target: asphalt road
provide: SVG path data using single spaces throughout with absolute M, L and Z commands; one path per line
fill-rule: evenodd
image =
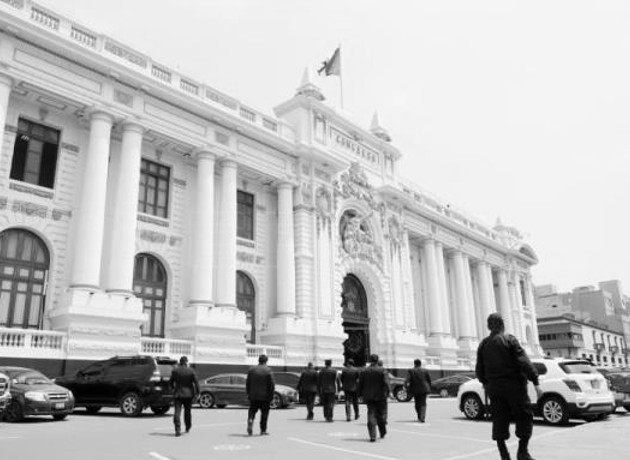
M 335 423 L 324 423 L 321 408 L 317 406 L 315 421 L 305 421 L 306 412 L 303 406 L 271 411 L 269 423 L 270 436 L 258 436 L 257 419 L 253 436 L 246 436 L 246 409 L 242 407 L 203 410 L 197 407 L 193 411 L 193 429 L 179 438 L 175 438 L 172 423 L 172 411 L 163 416 L 156 416 L 148 411 L 138 418 L 124 418 L 114 409 L 105 409 L 97 415 L 87 415 L 81 408 L 63 422 L 54 422 L 50 417 L 33 418 L 18 424 L 0 423 L 0 458 L 8 460 L 145 460 L 260 459 L 338 460 L 359 459 L 401 460 L 406 459 L 440 460 L 491 459 L 498 458 L 494 444 L 490 439 L 491 423 L 467 421 L 457 409 L 455 398 L 433 399 L 429 402 L 426 424 L 417 423 L 412 403 L 389 403 L 389 434 L 375 443 L 369 443 L 366 426 L 365 406 L 361 406 L 361 419 L 346 423 L 343 406 L 335 406 Z M 630 413 L 620 409 L 606 421 L 587 423 L 577 421 L 565 427 L 552 427 L 536 421 L 531 452 L 536 459 L 570 459 L 574 460 L 599 458 L 616 459 L 627 458 Z M 511 439 L 511 450 L 516 451 L 516 439 Z

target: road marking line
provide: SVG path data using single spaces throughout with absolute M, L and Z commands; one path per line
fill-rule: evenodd
M 488 443 L 495 443 L 487 440 L 467 437 L 455 436 L 443 435 L 431 433 L 402 430 L 396 429 L 392 429 L 389 431 L 404 433 L 412 434 L 421 436 L 425 436 L 443 438 L 457 440 L 466 440 L 475 442 Z
M 0 440 L 13 439 L 19 439 L 22 437 L 18 436 L 7 436 L 5 437 L 0 437 Z
M 149 455 L 159 460 L 170 460 L 169 458 L 161 455 L 155 452 L 150 452 Z
M 388 457 L 375 454 L 372 454 L 360 451 L 353 450 L 336 447 L 325 444 L 318 443 L 296 438 L 289 437 L 288 440 L 290 440 L 301 443 L 329 449 L 351 454 L 384 460 L 400 460 L 393 457 Z

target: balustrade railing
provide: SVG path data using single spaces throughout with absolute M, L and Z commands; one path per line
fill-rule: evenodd
M 170 339 L 143 337 L 141 340 L 141 353 L 164 356 L 177 357 L 184 355 L 191 357 L 194 353 L 194 345 L 193 341 Z
M 14 356 L 19 357 L 23 356 L 34 357 L 63 357 L 66 352 L 66 334 L 61 332 L 10 328 L 0 328 L 0 355 Z
M 273 359 L 281 360 L 284 359 L 284 348 L 279 346 L 278 346 L 248 344 L 247 343 L 246 350 L 247 358 L 252 359 L 257 359 L 262 354 L 267 355 L 270 360 Z

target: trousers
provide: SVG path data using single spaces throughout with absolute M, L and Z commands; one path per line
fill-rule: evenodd
M 248 422 L 252 424 L 259 409 L 261 413 L 260 422 L 260 428 L 261 432 L 267 432 L 267 426 L 268 418 L 270 410 L 270 401 L 250 401 L 250 404 L 248 412 Z
M 192 403 L 192 398 L 174 398 L 174 414 L 173 419 L 176 432 L 181 432 L 181 418 L 182 406 L 184 410 L 184 422 L 186 430 L 190 430 L 192 423 L 191 411 Z
M 493 420 L 492 435 L 492 440 L 506 440 L 510 438 L 509 427 L 510 421 L 514 419 L 516 426 L 515 435 L 520 439 L 528 439 L 532 436 L 533 426 L 533 413 L 530 407 L 530 400 L 527 391 L 527 386 L 526 382 L 499 381 L 500 382 L 490 382 L 487 386 Z
M 379 400 L 375 401 L 366 401 L 368 411 L 367 420 L 367 425 L 370 438 L 375 440 L 376 436 L 376 428 L 378 427 L 379 434 L 383 437 L 387 432 L 386 428 L 388 412 L 387 400 Z

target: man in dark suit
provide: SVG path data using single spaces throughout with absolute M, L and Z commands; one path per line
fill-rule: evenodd
M 336 370 L 332 368 L 332 360 L 326 358 L 324 369 L 320 370 L 318 377 L 318 386 L 320 395 L 320 399 L 323 406 L 324 419 L 328 422 L 333 422 L 334 408 L 338 388 L 337 387 L 338 383 Z
M 384 438 L 387 432 L 386 428 L 387 420 L 387 399 L 390 393 L 389 375 L 385 369 L 379 365 L 379 356 L 373 353 L 369 358 L 370 366 L 360 373 L 358 388 L 358 394 L 362 397 L 368 408 L 368 418 L 367 425 L 371 443 L 376 441 L 376 426 L 378 428 L 381 438 Z
M 354 360 L 350 358 L 347 360 L 346 364 L 342 370 L 340 377 L 341 389 L 343 390 L 345 397 L 345 402 L 346 418 L 349 423 L 351 420 L 351 412 L 354 408 L 354 418 L 355 420 L 359 418 L 359 408 L 357 390 L 359 375 L 359 370 L 354 367 Z
M 195 372 L 192 368 L 188 367 L 188 360 L 186 356 L 182 356 L 179 361 L 179 366 L 173 369 L 171 375 L 169 382 L 174 389 L 174 415 L 173 419 L 174 423 L 176 436 L 181 436 L 181 421 L 180 421 L 182 405 L 184 409 L 184 420 L 186 432 L 190 431 L 192 425 L 191 412 L 192 401 L 199 392 L 199 387 L 197 377 Z
M 248 412 L 247 429 L 248 436 L 253 434 L 253 425 L 256 414 L 259 408 L 261 412 L 260 425 L 261 435 L 268 435 L 267 428 L 267 424 L 270 408 L 270 404 L 274 396 L 275 384 L 273 374 L 267 364 L 268 357 L 262 353 L 259 357 L 259 364 L 249 369 L 246 381 L 246 390 L 250 404 Z
M 426 369 L 422 368 L 420 359 L 414 359 L 414 368 L 408 370 L 408 374 L 406 380 L 406 384 L 409 394 L 413 395 L 415 402 L 415 408 L 419 422 L 424 423 L 425 421 L 427 402 L 426 404 L 427 396 L 431 390 L 431 381 L 429 373 Z
M 318 391 L 318 373 L 314 368 L 312 362 L 309 362 L 306 369 L 301 374 L 298 382 L 297 389 L 300 395 L 304 397 L 306 403 L 307 413 L 307 420 L 313 420 L 314 414 L 314 410 L 313 412 L 315 398 Z

